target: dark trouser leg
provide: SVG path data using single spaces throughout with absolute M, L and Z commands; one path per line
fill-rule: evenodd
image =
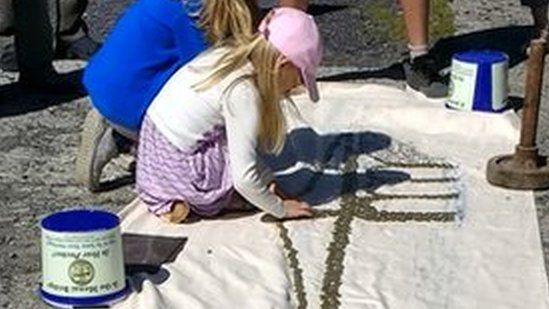
M 525 6 L 534 7 L 546 6 L 549 4 L 549 0 L 520 0 L 521 4 Z
M 0 0 L 0 69 L 4 70 L 11 71 L 17 70 L 16 58 L 13 43 L 13 37 L 9 37 L 13 35 L 15 25 L 13 8 L 12 4 L 14 0 Z
M 87 34 L 87 30 L 86 25 L 82 18 L 88 4 L 88 0 L 53 0 L 57 6 L 58 25 L 56 50 L 58 58 L 79 59 L 88 60 L 98 47 L 98 43 L 92 40 Z
M 548 25 L 548 9 L 547 5 L 542 5 L 544 6 L 537 7 L 533 7 L 531 8 L 534 21 L 534 26 L 539 36 L 540 35 L 541 35 L 544 30 L 547 31 Z
M 65 43 L 73 42 L 85 36 L 86 34 L 85 24 L 82 18 L 87 6 L 88 2 L 87 0 L 55 0 L 57 7 L 56 7 L 58 18 L 59 28 L 58 39 Z
M 521 4 L 530 7 L 532 16 L 534 21 L 534 25 L 536 33 L 536 36 L 543 34 L 544 30 L 546 31 L 548 27 L 548 8 L 549 0 L 521 0 Z
M 35 81 L 39 81 L 54 71 L 51 63 L 54 57 L 53 46 L 52 27 L 49 18 L 47 0 L 14 0 L 15 24 L 15 40 L 18 63 L 21 74 L 20 80 Z
M 14 20 L 13 11 L 12 0 L 0 0 L 0 36 L 5 36 L 12 35 L 14 28 Z

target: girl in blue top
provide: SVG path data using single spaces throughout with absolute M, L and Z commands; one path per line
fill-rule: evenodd
M 100 190 L 99 182 L 102 168 L 122 151 L 128 151 L 136 139 L 144 113 L 159 90 L 175 71 L 211 45 L 222 44 L 235 44 L 252 35 L 253 20 L 256 10 L 255 0 L 139 0 L 126 10 L 108 36 L 100 50 L 90 61 L 84 73 L 84 84 L 89 94 L 93 108 L 88 114 L 85 121 L 76 166 L 76 177 L 79 182 L 85 185 L 92 191 Z

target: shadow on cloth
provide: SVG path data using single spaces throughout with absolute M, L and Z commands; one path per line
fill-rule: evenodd
M 126 275 L 130 278 L 130 282 L 133 290 L 139 292 L 142 290 L 142 286 L 144 281 L 148 280 L 157 285 L 166 281 L 170 276 L 170 272 L 161 266 L 164 264 L 173 262 L 183 249 L 187 241 L 187 238 L 179 237 L 171 237 L 152 235 L 124 233 L 122 236 L 123 249 Z
M 135 270 L 132 272 L 127 272 L 126 274 L 129 278 L 129 282 L 131 287 L 134 292 L 140 293 L 143 288 L 143 284 L 145 281 L 149 281 L 155 285 L 159 285 L 165 282 L 169 279 L 170 275 L 169 271 L 162 267 L 156 267 L 154 268 L 149 268 L 146 270 L 141 270 L 139 271 Z
M 233 209 L 229 210 L 225 209 L 221 210 L 221 212 L 212 217 L 208 217 L 200 216 L 191 212 L 188 218 L 181 224 L 186 225 L 195 224 L 204 221 L 209 221 L 230 220 L 234 220 L 247 217 L 252 216 L 259 212 L 259 209 L 254 207 L 250 205 L 250 209 Z
M 355 192 L 360 189 L 372 191 L 384 185 L 399 183 L 410 179 L 410 175 L 399 171 L 379 170 L 368 170 L 362 174 L 351 171 L 344 172 L 343 167 L 348 160 L 355 156 L 371 153 L 389 147 L 392 138 L 384 134 L 375 132 L 358 132 L 320 135 L 310 128 L 300 128 L 291 132 L 287 138 L 285 146 L 281 153 L 277 156 L 269 155 L 263 157 L 264 163 L 276 173 L 276 181 L 281 191 L 289 196 L 299 198 L 313 205 L 317 205 L 329 202 L 344 194 Z M 292 172 L 286 171 L 295 167 L 299 162 L 307 165 Z M 348 177 L 353 177 L 354 181 L 347 181 Z
M 483 50 L 487 49 L 503 51 L 509 56 L 509 66 L 512 67 L 524 61 L 527 57 L 525 52 L 534 32 L 532 26 L 511 26 L 484 30 L 450 37 L 442 39 L 435 43 L 430 52 L 435 59 L 439 71 L 447 68 L 451 65 L 451 61 L 453 54 L 463 51 L 472 50 Z M 374 78 L 387 78 L 395 80 L 401 80 L 405 79 L 402 64 L 398 62 L 383 68 L 349 72 L 342 73 L 324 77 L 319 79 L 321 81 L 331 81 L 362 80 Z

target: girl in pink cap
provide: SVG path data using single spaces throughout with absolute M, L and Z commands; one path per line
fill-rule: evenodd
M 275 153 L 281 150 L 284 144 L 286 128 L 282 107 L 289 92 L 302 85 L 307 88 L 312 101 L 318 101 L 315 73 L 322 54 L 318 29 L 312 17 L 298 9 L 285 7 L 274 9 L 263 21 L 257 34 L 237 45 L 216 46 L 207 50 L 175 73 L 162 88 L 148 109 L 141 129 L 137 161 L 136 187 L 140 198 L 148 207 L 149 211 L 173 223 L 183 222 L 190 212 L 203 216 L 215 216 L 234 199 L 245 200 L 251 204 L 279 218 L 311 216 L 310 206 L 302 201 L 284 198 L 275 188 L 271 171 L 260 161 L 257 151 Z

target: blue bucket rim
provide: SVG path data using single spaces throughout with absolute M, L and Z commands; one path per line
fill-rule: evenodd
M 453 55 L 452 59 L 455 59 L 461 61 L 473 63 L 497 63 L 507 61 L 509 60 L 509 56 L 504 52 L 499 50 L 482 49 L 480 50 L 470 50 L 458 52 Z
M 88 207 L 90 208 L 81 208 L 67 209 L 51 213 L 40 220 L 40 224 L 41 229 L 54 232 L 72 232 L 76 233 L 81 232 L 87 232 L 105 230 L 109 230 L 118 227 L 120 223 L 120 218 L 114 213 L 105 210 Z

